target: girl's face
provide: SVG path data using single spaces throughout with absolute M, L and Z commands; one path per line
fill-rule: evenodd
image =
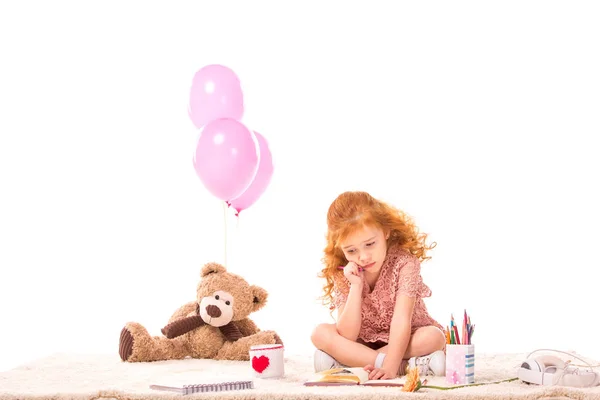
M 349 235 L 341 244 L 341 248 L 346 258 L 349 262 L 353 262 L 362 267 L 369 273 L 376 272 L 381 269 L 387 253 L 387 244 L 386 242 L 387 236 L 383 230 L 375 227 L 366 226 Z

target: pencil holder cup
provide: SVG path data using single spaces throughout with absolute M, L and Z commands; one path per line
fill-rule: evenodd
M 471 384 L 475 382 L 475 376 L 474 371 L 475 360 L 474 345 L 446 344 L 446 382 L 450 384 L 457 385 Z
M 249 353 L 250 361 L 254 376 L 258 378 L 279 378 L 284 376 L 284 347 L 280 344 L 271 344 L 269 345 L 259 345 L 251 346 Z

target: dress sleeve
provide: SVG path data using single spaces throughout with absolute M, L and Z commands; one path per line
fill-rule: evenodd
M 337 308 L 345 304 L 347 300 L 349 288 L 347 283 L 345 277 L 334 277 L 333 297 L 332 304 Z
M 413 256 L 411 256 L 404 259 L 398 266 L 397 290 L 396 294 L 403 294 L 410 297 L 427 297 L 431 296 L 431 291 L 423 282 L 421 274 L 421 268 L 419 259 Z

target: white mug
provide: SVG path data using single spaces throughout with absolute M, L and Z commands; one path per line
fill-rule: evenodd
M 282 344 L 268 344 L 266 345 L 257 345 L 251 346 L 249 353 L 251 366 L 255 377 L 264 378 L 278 378 L 284 376 L 284 348 Z

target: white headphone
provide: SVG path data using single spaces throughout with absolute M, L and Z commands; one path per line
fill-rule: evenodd
M 573 354 L 556 350 L 544 349 L 538 349 L 528 355 L 526 360 L 522 362 L 517 371 L 517 377 L 524 382 L 542 385 L 555 385 L 584 388 L 596 386 L 600 384 L 600 374 L 593 371 L 591 366 L 588 362 Z M 576 358 L 587 364 L 587 369 L 581 369 L 569 366 L 570 360 L 566 362 L 556 356 L 548 355 L 543 355 L 532 358 L 531 355 L 539 351 L 551 351 L 563 353 Z

